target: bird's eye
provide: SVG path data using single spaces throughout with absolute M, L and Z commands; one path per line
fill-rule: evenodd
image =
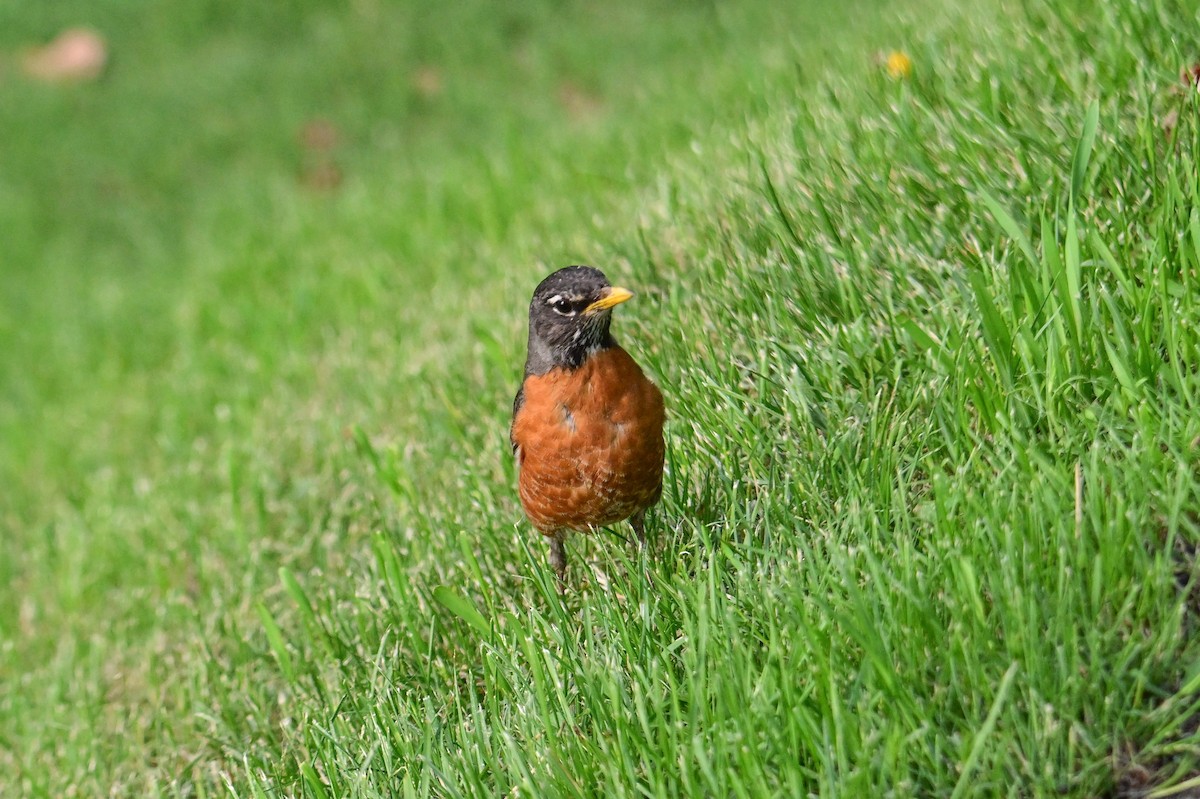
M 563 298 L 554 302 L 551 307 L 558 313 L 564 315 L 573 315 L 572 303 L 567 299 Z

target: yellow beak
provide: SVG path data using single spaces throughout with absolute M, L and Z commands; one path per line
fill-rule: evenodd
M 634 296 L 633 292 L 621 287 L 610 287 L 605 295 L 585 308 L 584 314 L 590 314 L 599 311 L 609 309 L 632 298 Z

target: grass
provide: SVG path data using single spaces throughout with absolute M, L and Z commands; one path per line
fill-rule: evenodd
M 667 4 L 462 6 L 437 13 L 399 5 L 292 3 L 274 12 L 212 0 L 184 6 L 116 3 L 0 4 L 0 52 L 86 18 L 111 37 L 114 69 L 99 85 L 45 88 L 0 66 L 0 124 L 7 133 L 0 191 L 5 250 L 0 279 L 0 525 L 0 794 L 172 796 L 1186 796 L 1200 788 L 1199 475 L 1200 100 L 1179 81 L 1198 18 L 1181 2 L 987 4 L 958 9 L 940 0 L 839 8 Z M 527 293 L 548 270 L 567 262 L 593 262 L 640 294 L 617 314 L 616 334 L 665 388 L 670 415 L 667 485 L 646 556 L 607 536 L 571 540 L 573 590 L 558 598 L 541 543 L 521 519 L 505 433 L 521 361 Z M 329 154 L 304 149 L 296 133 L 311 118 L 331 119 L 342 139 Z M 912 75 L 889 79 L 878 55 L 896 47 L 912 56 Z M 344 177 L 332 191 L 313 175 L 328 160 Z

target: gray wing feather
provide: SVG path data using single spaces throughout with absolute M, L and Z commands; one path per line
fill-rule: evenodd
M 519 461 L 519 446 L 514 436 L 514 431 L 516 416 L 520 409 L 524 405 L 525 399 L 523 384 L 515 396 L 513 404 L 513 416 L 510 425 L 510 442 L 514 456 L 517 456 Z

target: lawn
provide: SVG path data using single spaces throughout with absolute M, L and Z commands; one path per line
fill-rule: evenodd
M 1179 0 L 765 2 L 424 3 L 77 0 L 38 4 L 0 0 L 0 764 L 0 796 L 336 797 L 445 796 L 947 796 L 1198 797 L 1200 782 L 1200 94 L 1180 74 L 1200 58 L 1197 11 Z M 666 486 L 642 553 L 609 533 L 570 540 L 570 589 L 559 597 L 543 543 L 522 518 L 506 435 L 523 356 L 528 295 L 543 275 L 566 263 L 594 263 L 638 296 L 616 312 L 614 332 L 664 390 L 669 414 Z M 22 75 L 21 51 L 82 23 L 107 37 L 112 61 L 97 82 L 46 86 Z

